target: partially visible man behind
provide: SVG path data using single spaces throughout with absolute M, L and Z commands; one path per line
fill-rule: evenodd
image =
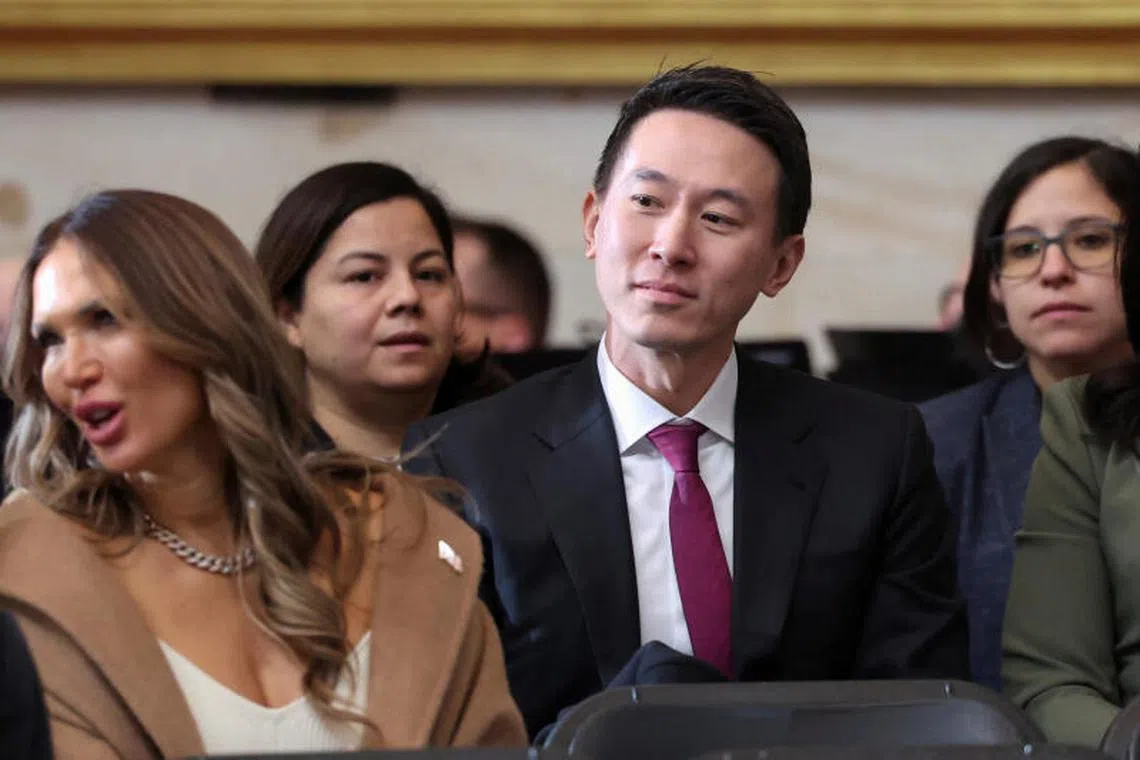
M 959 268 L 951 282 L 947 283 L 939 293 L 938 304 L 938 329 L 945 331 L 957 331 L 961 325 L 963 313 L 963 298 L 966 280 L 968 279 L 971 260 L 967 259 Z
M 956 581 L 956 530 L 932 466 L 931 447 L 920 416 L 914 407 L 755 360 L 735 348 L 736 329 L 759 296 L 776 297 L 792 279 L 804 255 L 804 231 L 811 200 L 811 171 L 804 129 L 786 102 L 749 72 L 703 65 L 664 72 L 624 103 L 582 206 L 585 247 L 607 315 L 606 334 L 583 361 L 520 382 L 502 393 L 411 427 L 404 446 L 425 454 L 408 462 L 409 469 L 444 474 L 465 486 L 473 501 L 468 514 L 488 545 L 482 593 L 501 628 L 512 692 L 534 734 L 563 709 L 622 678 L 645 652 L 665 649 L 707 665 L 701 675 L 745 681 L 968 677 L 965 616 Z
M 464 298 L 464 329 L 471 339 L 481 335 L 488 341 L 492 353 L 520 353 L 543 347 L 548 326 L 551 307 L 551 284 L 542 254 L 537 247 L 520 232 L 498 221 L 468 217 L 457 217 L 452 220 L 455 238 L 454 253 L 455 267 Z

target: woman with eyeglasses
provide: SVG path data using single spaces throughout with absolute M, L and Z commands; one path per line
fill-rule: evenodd
M 971 672 L 975 680 L 994 689 L 1001 689 L 1001 635 L 1014 551 L 1014 536 L 1021 526 L 1023 502 L 1033 463 L 1042 445 L 1039 429 L 1042 393 L 1059 380 L 1128 362 L 1134 355 L 1127 336 L 1116 262 L 1131 242 L 1125 234 L 1126 224 L 1140 216 L 1140 161 L 1136 153 L 1099 140 L 1064 136 L 1028 146 L 1004 169 L 984 199 L 975 225 L 971 267 L 964 294 L 965 331 L 999 370 L 976 384 L 921 405 L 935 451 L 935 464 L 948 501 L 959 517 L 959 582 L 969 610 Z

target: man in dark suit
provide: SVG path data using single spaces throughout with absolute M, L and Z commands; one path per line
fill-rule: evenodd
M 811 176 L 804 130 L 788 105 L 749 73 L 718 67 L 688 67 L 661 74 L 628 100 L 606 145 L 583 210 L 586 248 L 607 313 L 607 331 L 598 349 L 577 365 L 538 375 L 496 396 L 422 423 L 409 432 L 406 448 L 423 452 L 408 469 L 447 475 L 465 486 L 471 497 L 467 513 L 487 542 L 484 597 L 500 625 L 512 689 L 532 733 L 556 718 L 558 711 L 605 687 L 641 646 L 655 640 L 712 664 L 728 677 L 743 680 L 964 677 L 967 671 L 965 619 L 955 580 L 955 530 L 937 484 L 922 420 L 911 407 L 750 359 L 735 350 L 736 328 L 760 293 L 774 298 L 791 279 L 803 256 Z

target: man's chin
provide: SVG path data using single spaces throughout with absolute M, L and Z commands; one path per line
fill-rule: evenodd
M 699 347 L 700 343 L 693 335 L 677 330 L 654 329 L 656 330 L 646 330 L 631 336 L 632 342 L 641 348 L 660 353 L 685 353 Z

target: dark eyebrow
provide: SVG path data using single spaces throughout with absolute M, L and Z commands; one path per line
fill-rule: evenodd
M 634 178 L 642 181 L 659 182 L 669 184 L 674 184 L 665 174 L 657 170 L 648 168 L 641 168 L 634 172 Z
M 446 263 L 446 255 L 444 251 L 440 249 L 428 249 L 417 254 L 413 259 L 413 263 L 420 263 L 425 260 L 435 257 L 441 257 Z
M 388 263 L 390 256 L 374 251 L 353 251 L 342 256 L 339 263 L 343 264 L 345 262 L 359 259 L 378 264 Z M 413 256 L 411 263 L 417 264 L 428 258 L 437 256 L 446 259 L 446 255 L 443 250 L 434 248 L 422 251 Z
M 1063 227 L 1068 228 L 1077 225 L 1093 222 L 1108 225 L 1116 225 L 1121 223 L 1104 216 L 1096 215 L 1086 215 L 1068 220 Z M 1006 230 L 1006 234 L 1016 232 L 1035 232 L 1043 234 L 1040 228 L 1030 225 L 1022 225 Z
M 373 251 L 362 251 L 352 251 L 342 256 L 337 264 L 342 264 L 346 262 L 359 259 L 378 264 L 386 263 L 388 259 L 386 255 Z
M 713 188 L 705 193 L 706 200 L 721 200 L 731 203 L 743 211 L 751 210 L 751 205 L 746 197 L 738 191 L 727 188 Z M 676 184 L 673 180 L 659 170 L 648 168 L 642 168 L 634 172 L 634 178 L 642 181 L 657 182 L 671 185 Z
M 100 312 L 109 310 L 103 302 L 98 300 L 93 300 L 78 309 L 75 313 L 77 317 L 85 321 L 90 319 Z M 31 334 L 35 337 L 40 336 L 44 331 L 53 329 L 49 323 L 41 322 L 34 322 L 31 326 Z
M 706 195 L 711 200 L 723 200 L 737 206 L 740 210 L 749 211 L 751 207 L 748 201 L 743 195 L 736 191 L 725 188 L 715 188 Z
M 1065 224 L 1068 226 L 1092 222 L 1107 224 L 1112 225 L 1118 223 L 1107 217 L 1096 215 L 1085 215 L 1087 216 L 1076 217 L 1070 220 Z

